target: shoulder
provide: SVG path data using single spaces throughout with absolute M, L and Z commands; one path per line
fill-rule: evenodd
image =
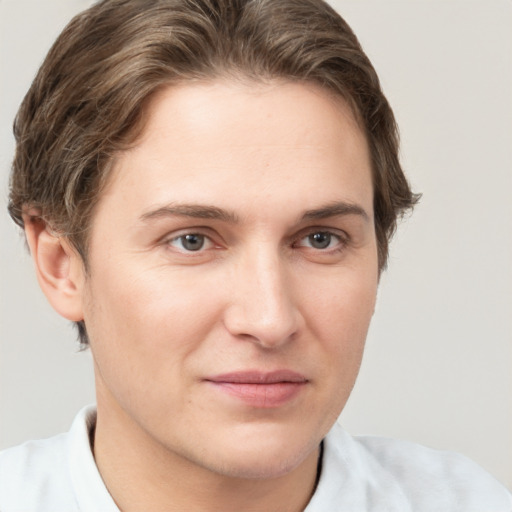
M 411 442 L 377 437 L 351 437 L 341 427 L 337 426 L 329 433 L 325 444 L 331 451 L 331 458 L 342 464 L 349 464 L 362 475 L 366 485 L 366 492 L 385 495 L 383 499 L 389 499 L 390 503 L 402 503 L 408 508 L 394 508 L 390 506 L 389 510 L 402 510 L 427 511 L 436 510 L 454 512 L 508 512 L 512 511 L 512 497 L 509 491 L 486 471 L 468 458 L 453 452 L 434 450 Z M 393 498 L 388 498 L 393 493 Z
M 74 501 L 67 463 L 67 434 L 62 434 L 49 439 L 27 442 L 21 445 L 0 452 L 0 510 L 7 512 L 45 510 L 51 510 L 47 505 L 65 505 L 69 511 L 77 510 Z
M 454 452 L 436 450 L 410 442 L 376 437 L 359 437 L 354 440 L 367 453 L 378 462 L 381 467 L 391 474 L 400 485 L 404 493 L 413 504 L 425 501 L 442 504 L 446 510 L 475 511 L 512 511 L 512 497 L 508 490 L 489 473 L 467 457 Z
M 119 512 L 103 483 L 96 467 L 89 439 L 95 424 L 96 412 L 92 405 L 82 409 L 77 415 L 69 432 L 45 440 L 33 441 L 0 452 L 0 511 L 5 512 L 77 512 L 81 510 Z

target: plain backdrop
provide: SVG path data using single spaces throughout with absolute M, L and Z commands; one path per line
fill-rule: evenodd
M 356 0 L 331 2 L 352 26 L 377 70 L 402 130 L 402 161 L 414 189 L 424 195 L 413 216 L 402 224 L 392 246 L 389 269 L 382 278 L 378 302 L 358 383 L 340 421 L 352 433 L 404 438 L 441 449 L 455 450 L 468 455 L 512 488 L 512 4 L 506 0 Z M 11 127 L 14 114 L 49 46 L 72 15 L 90 4 L 88 0 L 0 0 L 0 448 L 67 430 L 78 408 L 95 400 L 90 352 L 78 353 L 74 329 L 54 313 L 39 290 L 23 239 L 5 212 L 9 168 L 14 146 Z

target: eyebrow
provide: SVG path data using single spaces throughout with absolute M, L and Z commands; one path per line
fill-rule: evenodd
M 239 222 L 238 216 L 233 212 L 213 206 L 197 204 L 178 204 L 172 203 L 149 211 L 141 215 L 141 220 L 145 222 L 155 219 L 165 218 L 173 216 L 220 220 L 228 223 L 235 224 Z M 360 206 L 356 204 L 341 201 L 331 203 L 316 209 L 306 210 L 299 221 L 322 219 L 339 216 L 352 215 L 357 215 L 361 217 L 365 220 L 369 220 L 369 216 L 365 210 Z
M 141 216 L 141 220 L 144 221 L 175 216 L 188 217 L 204 219 L 212 219 L 219 220 L 233 224 L 238 223 L 238 217 L 234 213 L 214 206 L 195 204 L 169 204 L 147 212 Z
M 368 222 L 369 218 L 368 213 L 360 206 L 356 204 L 340 201 L 342 202 L 337 202 L 331 203 L 317 209 L 307 210 L 302 217 L 302 220 L 308 220 L 323 219 L 331 217 L 349 215 L 358 215 Z

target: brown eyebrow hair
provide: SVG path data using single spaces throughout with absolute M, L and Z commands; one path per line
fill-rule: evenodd
M 213 219 L 235 224 L 239 222 L 238 216 L 233 212 L 210 205 L 192 204 L 176 204 L 172 203 L 147 212 L 141 216 L 141 220 L 145 222 L 153 219 L 163 218 L 171 216 L 180 216 L 204 219 Z M 316 209 L 307 210 L 302 216 L 300 220 L 308 220 L 323 219 L 336 216 L 347 215 L 356 215 L 360 216 L 365 220 L 369 220 L 369 216 L 365 210 L 360 206 L 356 204 L 341 201 L 331 203 Z
M 356 204 L 341 201 L 339 202 L 334 202 L 317 209 L 307 210 L 302 217 L 302 220 L 308 220 L 321 219 L 343 215 L 356 215 L 361 216 L 364 220 L 369 221 L 369 214 L 360 206 Z
M 180 216 L 207 219 L 214 219 L 223 221 L 234 224 L 238 222 L 238 217 L 234 213 L 214 206 L 195 204 L 169 204 L 143 214 L 140 220 L 147 221 L 153 219 L 163 218 L 171 216 Z

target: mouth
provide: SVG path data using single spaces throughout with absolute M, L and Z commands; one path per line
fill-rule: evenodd
M 250 406 L 258 408 L 274 408 L 282 406 L 289 402 L 302 392 L 308 383 L 308 379 L 301 374 L 290 370 L 279 370 L 271 372 L 251 371 L 234 372 L 214 376 L 204 379 L 212 387 L 230 398 L 241 401 Z

